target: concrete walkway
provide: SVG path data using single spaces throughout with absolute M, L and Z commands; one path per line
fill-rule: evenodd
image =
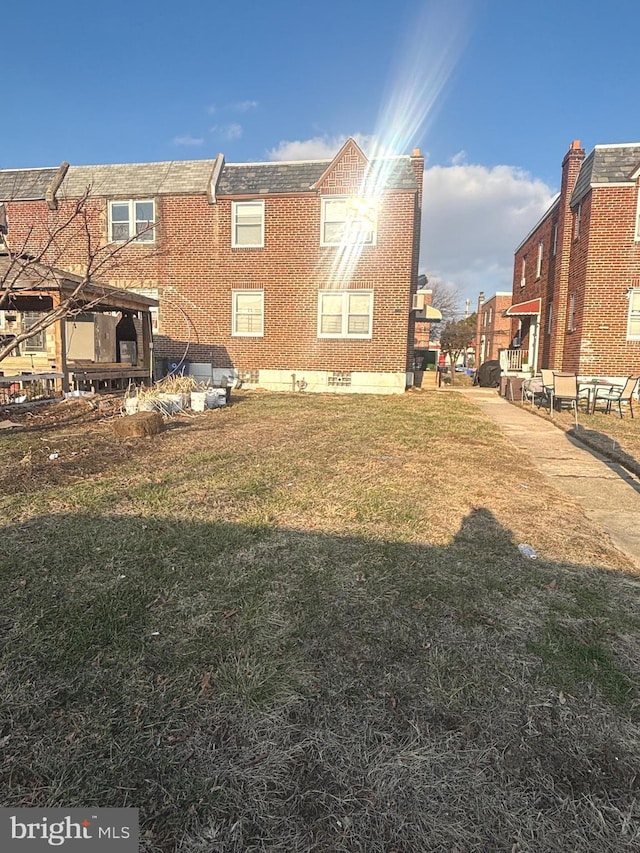
M 529 413 L 499 396 L 496 390 L 474 387 L 456 389 L 494 421 L 517 447 L 529 454 L 535 466 L 560 490 L 581 504 L 587 516 L 607 532 L 618 549 L 628 555 L 640 569 L 640 480 L 618 464 L 589 449 L 544 418 Z

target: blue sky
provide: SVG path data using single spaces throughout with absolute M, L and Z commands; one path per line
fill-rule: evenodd
M 351 134 L 368 150 L 378 142 L 405 154 L 420 146 L 426 158 L 421 271 L 453 283 L 474 307 L 479 291 L 511 290 L 512 252 L 558 191 L 562 158 L 572 139 L 580 139 L 588 152 L 596 143 L 640 141 L 638 114 L 640 4 L 637 0 L 520 2 L 516 0 L 326 0 L 321 5 L 279 0 L 239 4 L 187 0 L 136 5 L 115 0 L 105 6 L 71 0 L 45 4 L 25 2 L 3 11 L 5 30 L 13 35 L 3 45 L 4 103 L 0 125 L 0 168 L 20 168 L 55 165 L 64 160 L 77 164 L 205 158 L 222 151 L 229 162 L 328 157 Z

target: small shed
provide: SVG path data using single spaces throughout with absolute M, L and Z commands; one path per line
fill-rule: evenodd
M 6 344 L 33 325 L 43 315 L 60 308 L 60 315 L 54 323 L 16 346 L 15 350 L 0 363 L 0 384 L 6 387 L 8 382 L 27 388 L 31 382 L 40 381 L 63 392 L 78 389 L 121 386 L 130 382 L 145 383 L 153 379 L 153 347 L 151 309 L 158 307 L 158 301 L 133 291 L 118 289 L 94 280 L 87 281 L 75 274 L 36 263 L 19 264 L 10 254 L 0 255 L 0 342 Z

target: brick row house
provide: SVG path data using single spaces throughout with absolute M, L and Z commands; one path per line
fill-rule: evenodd
M 586 376 L 622 376 L 640 373 L 640 144 L 597 145 L 587 157 L 579 141 L 573 141 L 563 160 L 561 191 L 542 218 L 515 251 L 512 303 L 506 313 L 512 320 L 513 346 L 503 353 L 504 366 L 512 370 L 564 369 Z
M 505 317 L 505 313 L 512 304 L 512 292 L 499 291 L 487 300 L 483 292 L 479 294 L 477 310 L 477 319 L 475 345 L 476 362 L 478 366 L 487 361 L 499 359 L 501 350 L 508 349 L 511 343 L 511 318 Z
M 72 205 L 87 192 L 88 231 L 96 242 L 126 245 L 106 275 L 107 284 L 159 300 L 159 309 L 153 309 L 155 361 L 184 367 L 197 378 L 217 382 L 225 378 L 242 381 L 245 386 L 276 390 L 402 392 L 412 379 L 414 334 L 424 159 L 418 149 L 410 156 L 368 159 L 351 138 L 332 160 L 227 164 L 222 154 L 210 160 L 95 166 L 63 166 L 59 169 L 0 171 L 0 191 L 3 187 L 10 246 L 45 240 L 48 228 L 67 214 Z M 85 245 L 79 235 L 58 246 L 57 265 L 72 271 L 82 268 Z

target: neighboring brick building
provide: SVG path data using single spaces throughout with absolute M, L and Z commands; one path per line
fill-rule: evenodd
M 71 205 L 89 188 L 89 228 L 95 240 L 117 243 L 139 233 L 141 238 L 124 249 L 116 268 L 100 274 L 113 286 L 138 290 L 161 301 L 155 329 L 156 357 L 189 363 L 191 373 L 204 379 L 238 378 L 246 385 L 280 390 L 401 392 L 412 379 L 414 330 L 412 298 L 416 290 L 424 160 L 418 149 L 410 156 L 369 160 L 351 138 L 332 161 L 226 164 L 222 155 L 212 160 L 97 166 L 0 172 L 0 200 L 6 200 L 10 246 L 15 249 L 28 234 L 31 241 L 44 240 L 47 224 L 68 214 Z M 71 240 L 56 263 L 71 270 L 83 263 L 81 237 Z
M 475 348 L 476 362 L 478 366 L 486 361 L 498 359 L 500 350 L 509 348 L 511 344 L 511 320 L 503 314 L 512 304 L 512 292 L 496 292 L 490 299 L 485 300 L 484 293 L 480 292 L 478 302 Z
M 587 158 L 578 141 L 573 141 L 563 161 L 560 195 L 515 252 L 513 292 L 513 304 L 508 313 L 513 318 L 512 335 L 521 342 L 514 352 L 527 353 L 529 366 L 575 371 L 581 375 L 618 376 L 640 372 L 640 144 L 597 145 Z M 512 368 L 518 359 L 512 354 Z

